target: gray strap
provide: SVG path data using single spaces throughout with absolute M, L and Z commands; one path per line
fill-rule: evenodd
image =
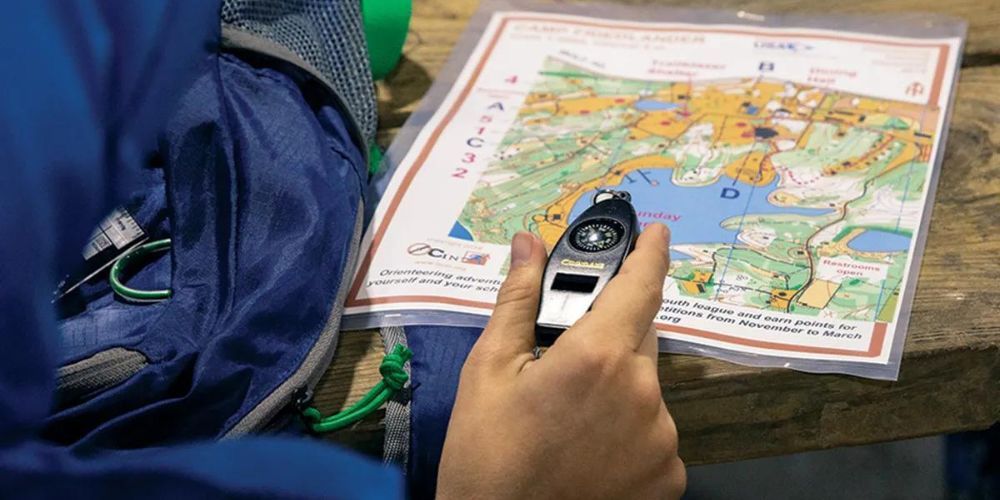
M 120 347 L 114 347 L 94 354 L 89 357 L 59 368 L 57 376 L 57 408 L 64 408 L 81 403 L 101 392 L 124 382 L 148 365 L 148 359 L 143 353 L 133 350 Z
M 387 403 L 384 423 L 385 431 L 383 458 L 385 463 L 399 465 L 406 471 L 409 450 L 410 428 L 410 410 L 411 392 L 409 383 Z M 406 346 L 406 337 L 403 327 L 384 327 L 380 331 L 386 353 L 390 352 L 398 345 Z M 410 362 L 407 362 L 403 367 L 407 374 L 411 374 Z

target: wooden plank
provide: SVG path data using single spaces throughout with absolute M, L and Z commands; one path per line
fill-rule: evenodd
M 984 64 L 963 69 L 916 297 L 899 382 L 883 382 L 836 375 L 810 375 L 787 370 L 750 368 L 707 358 L 661 354 L 659 367 L 665 398 L 679 426 L 682 457 L 690 464 L 718 462 L 838 446 L 861 444 L 985 427 L 1000 420 L 1000 286 L 1000 268 L 996 256 L 1000 251 L 1000 144 L 1000 66 Z M 380 139 L 386 143 L 418 103 L 475 8 L 473 2 L 416 2 L 410 41 L 401 68 L 379 88 L 383 127 Z M 316 390 L 316 404 L 325 412 L 335 411 L 356 400 L 377 381 L 383 346 L 374 331 L 344 333 L 332 366 Z M 970 42 L 966 53 L 997 53 L 1000 42 L 999 15 L 980 2 L 933 2 L 918 0 L 913 10 L 933 10 L 970 17 Z M 349 430 L 332 435 L 330 439 L 378 456 L 382 446 L 381 415 L 374 415 Z M 838 2 L 837 11 L 870 12 L 902 8 L 899 0 Z M 802 1 L 742 2 L 715 0 L 699 4 L 708 7 L 742 6 L 752 11 L 765 4 L 778 10 L 797 10 Z M 989 55 L 976 61 L 996 62 Z

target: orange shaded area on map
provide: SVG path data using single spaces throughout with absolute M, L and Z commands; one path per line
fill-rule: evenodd
M 741 157 L 726 165 L 723 170 L 725 175 L 740 182 L 759 187 L 768 185 L 775 179 L 776 172 L 771 162 L 769 155 L 762 151 L 753 151 Z
M 533 220 L 537 225 L 539 234 L 548 248 L 552 249 L 568 225 L 568 220 L 573 207 L 581 196 L 596 189 L 606 186 L 618 185 L 626 175 L 633 171 L 645 168 L 672 168 L 677 165 L 673 159 L 656 154 L 652 154 L 634 158 L 620 163 L 615 166 L 605 175 L 585 183 L 571 183 L 562 186 L 562 191 L 566 194 L 549 206 L 545 214 L 533 216 Z

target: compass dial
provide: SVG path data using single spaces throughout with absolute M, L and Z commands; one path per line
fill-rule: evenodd
M 624 226 L 617 221 L 610 219 L 597 219 L 585 223 L 575 228 L 570 236 L 570 242 L 574 248 L 586 252 L 598 252 L 608 250 L 614 247 L 622 240 L 625 230 Z

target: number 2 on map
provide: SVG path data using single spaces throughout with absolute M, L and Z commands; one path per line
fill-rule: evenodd
M 450 175 L 453 177 L 457 178 L 464 179 L 466 174 L 468 173 L 468 169 L 460 167 L 456 167 L 454 172 Z

